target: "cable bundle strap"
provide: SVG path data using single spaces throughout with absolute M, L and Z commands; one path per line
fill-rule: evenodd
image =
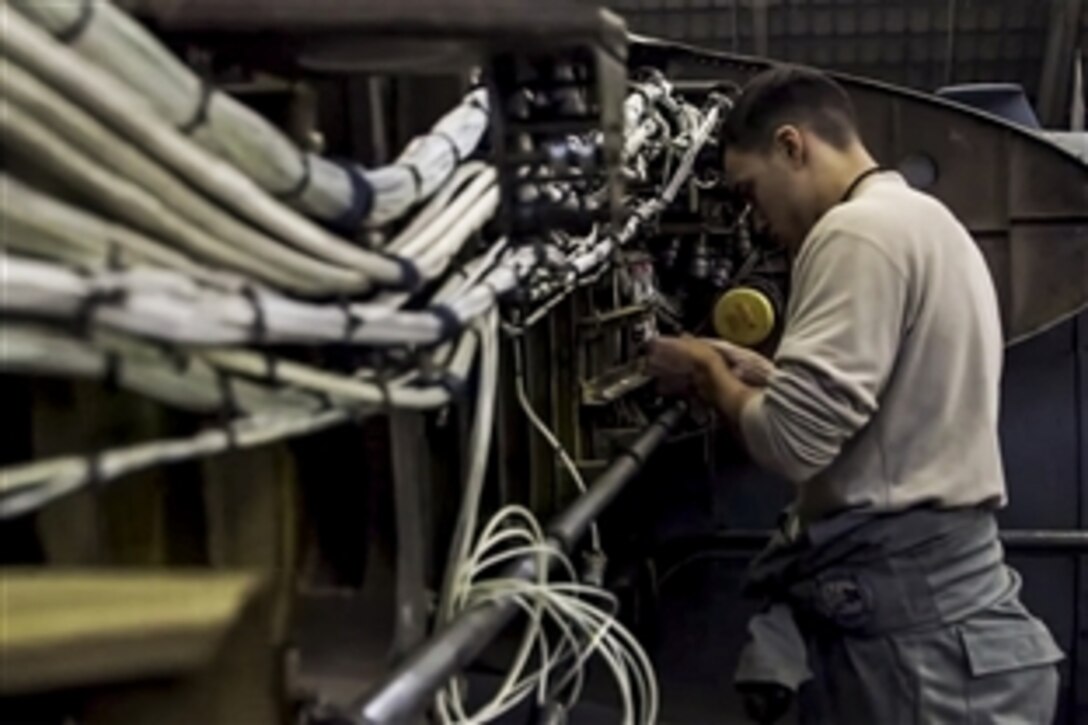
M 60 43 L 69 45 L 77 41 L 87 29 L 94 17 L 95 11 L 95 7 L 97 0 L 82 0 L 79 14 L 71 26 L 55 34 L 55 37 Z
M 446 304 L 437 304 L 428 309 L 440 323 L 439 343 L 449 340 L 458 334 L 464 326 L 456 311 Z
M 445 141 L 448 145 L 454 158 L 455 166 L 460 165 L 463 160 L 460 150 L 453 138 L 445 132 L 440 130 L 431 131 L 431 135 L 435 136 Z
M 271 383 L 279 383 L 279 358 L 273 351 L 268 350 L 264 352 L 265 376 Z
M 467 104 L 471 107 L 481 112 L 486 115 L 490 113 L 487 105 L 483 102 L 479 100 L 475 94 L 469 93 Z M 477 86 L 472 89 L 474 91 L 481 86 Z
M 80 304 L 75 313 L 74 318 L 75 327 L 80 331 L 85 333 L 90 327 L 94 321 L 95 316 L 99 308 L 108 304 L 120 304 L 124 302 L 127 296 L 126 290 L 118 288 L 112 289 L 101 289 L 93 290 Z
M 96 494 L 107 480 L 103 473 L 103 466 L 104 452 L 100 451 L 92 451 L 86 455 L 86 470 L 87 486 Z
M 365 324 L 365 320 L 354 312 L 350 301 L 343 297 L 340 301 L 341 310 L 344 317 L 344 322 L 343 339 L 344 343 L 350 343 L 356 330 Z
M 238 447 L 237 434 L 233 425 L 233 420 L 240 412 L 232 382 L 232 377 L 224 371 L 217 369 L 216 373 L 217 383 L 223 403 L 220 412 L 220 424 L 226 436 L 228 449 L 235 451 Z
M 215 91 L 214 85 L 207 79 L 203 79 L 201 84 L 200 93 L 197 104 L 193 114 L 190 119 L 179 125 L 176 129 L 183 135 L 190 135 L 207 122 L 211 99 Z
M 241 293 L 244 298 L 251 306 L 253 311 L 252 334 L 257 343 L 265 340 L 268 330 L 265 312 L 260 300 L 257 290 L 251 285 L 247 284 L 241 288 Z
M 406 169 L 412 177 L 414 193 L 414 199 L 418 201 L 422 196 L 423 180 L 421 172 L 415 164 L 409 163 L 398 163 L 396 166 Z
M 351 184 L 352 188 L 350 204 L 340 215 L 328 222 L 329 226 L 339 231 L 350 232 L 357 230 L 370 214 L 374 205 L 374 191 L 370 183 L 362 173 L 357 165 L 349 161 L 337 161 L 338 165 L 343 169 Z
M 120 357 L 117 353 L 111 351 L 105 354 L 103 380 L 103 388 L 109 391 L 117 391 L 120 387 L 121 369 L 122 361 Z
M 308 188 L 312 180 L 312 172 L 311 155 L 304 151 L 299 154 L 302 170 L 299 179 L 292 187 L 283 192 L 273 194 L 278 200 L 285 202 L 290 202 L 300 197 Z
M 398 266 L 399 268 L 400 283 L 396 285 L 386 285 L 388 289 L 397 289 L 410 292 L 415 292 L 422 286 L 424 279 L 422 274 L 416 264 L 410 260 L 403 257 L 380 250 L 375 250 L 371 253 Z

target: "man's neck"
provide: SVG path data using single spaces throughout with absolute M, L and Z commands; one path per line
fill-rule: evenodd
M 841 202 L 847 192 L 857 179 L 867 171 L 878 165 L 862 144 L 854 143 L 844 152 L 829 154 L 822 159 L 822 167 L 818 173 L 822 183 L 817 192 L 810 222 L 808 226 L 809 230 L 832 208 Z M 791 260 L 796 257 L 804 243 L 804 238 L 800 238 L 793 244 L 787 244 L 787 254 Z
M 824 173 L 825 182 L 820 191 L 819 208 L 819 217 L 841 202 L 846 194 L 862 174 L 878 165 L 861 143 L 855 143 L 842 153 L 828 156 L 825 160 L 827 167 Z

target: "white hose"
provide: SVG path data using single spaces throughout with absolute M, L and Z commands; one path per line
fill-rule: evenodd
M 10 58 L 71 100 L 90 112 L 229 210 L 289 244 L 316 257 L 363 273 L 375 282 L 388 285 L 406 283 L 404 268 L 395 261 L 368 252 L 330 234 L 274 199 L 231 165 L 208 153 L 158 117 L 145 99 L 92 63 L 87 63 L 74 52 L 58 43 L 5 3 L 3 21 L 0 25 L 0 54 Z
M 244 286 L 244 279 L 226 272 L 206 267 L 142 234 L 37 190 L 0 171 L 0 244 L 14 251 L 94 271 L 102 271 L 116 264 L 123 266 L 156 266 L 169 269 L 215 287 L 227 289 L 239 289 Z
M 301 253 L 243 223 L 203 197 L 157 162 L 10 60 L 0 58 L 0 71 L 5 79 L 0 96 L 7 104 L 5 117 L 5 145 L 40 168 L 50 169 L 58 181 L 85 195 L 90 194 L 118 218 L 204 258 L 236 268 L 259 279 L 286 280 L 302 291 L 324 293 L 366 289 L 367 281 L 363 274 L 343 269 Z
M 447 178 L 458 159 L 467 157 L 478 144 L 487 126 L 487 94 L 481 90 L 474 91 L 435 124 L 432 133 L 413 140 L 392 166 L 370 171 L 357 166 L 348 167 L 302 151 L 266 120 L 230 96 L 204 86 L 203 82 L 142 26 L 107 0 L 95 0 L 90 18 L 70 44 L 76 53 L 148 100 L 150 108 L 172 127 L 181 127 L 193 121 L 201 105 L 206 103 L 205 116 L 192 132 L 193 139 L 210 152 L 238 167 L 265 190 L 276 195 L 295 188 L 308 172 L 308 183 L 290 202 L 301 211 L 329 223 L 341 219 L 358 205 L 352 174 L 361 174 L 375 194 L 370 214 L 355 221 L 386 222 L 403 214 L 413 204 L 425 198 Z M 66 34 L 81 21 L 82 3 L 12 0 L 20 12 L 53 35 Z M 416 169 L 421 181 L 418 188 L 409 167 Z
M 92 457 L 76 455 L 49 459 L 0 469 L 0 519 L 7 519 L 34 511 L 57 499 L 94 483 L 101 484 L 125 475 L 150 468 L 212 455 L 236 448 L 241 449 L 259 446 L 278 440 L 311 434 L 348 421 L 354 414 L 341 408 L 315 413 L 293 413 L 281 415 L 260 415 L 240 419 L 222 428 L 205 430 L 189 438 L 155 441 L 131 445 L 104 452 Z

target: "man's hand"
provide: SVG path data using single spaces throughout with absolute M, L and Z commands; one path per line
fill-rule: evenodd
M 647 371 L 657 378 L 659 388 L 663 394 L 689 394 L 695 392 L 702 392 L 698 383 L 703 382 L 711 375 L 711 370 L 716 367 L 725 368 L 725 363 L 721 355 L 705 342 L 689 336 L 682 337 L 659 337 L 650 341 L 647 362 Z
M 659 337 L 650 342 L 647 370 L 658 379 L 660 389 L 667 394 L 689 394 L 694 393 L 724 414 L 735 427 L 745 403 L 756 394 L 756 387 L 745 383 L 728 367 L 726 354 L 707 341 L 686 336 L 682 337 Z M 752 375 L 764 384 L 768 375 Z
M 756 352 L 724 340 L 709 338 L 701 338 L 722 355 L 731 371 L 743 382 L 749 386 L 764 387 L 768 384 L 775 367 L 773 362 Z

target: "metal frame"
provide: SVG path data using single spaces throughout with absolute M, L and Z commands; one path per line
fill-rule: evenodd
M 1072 154 L 1030 130 L 981 111 L 916 91 L 843 74 L 831 73 L 852 95 L 863 135 L 875 156 L 884 164 L 893 167 L 912 155 L 923 155 L 935 164 L 938 178 L 925 190 L 942 200 L 971 231 L 987 259 L 997 288 L 1006 335 L 1011 345 L 1050 328 L 1088 307 L 1088 166 Z M 771 65 L 771 60 L 719 52 L 666 41 L 640 39 L 630 47 L 631 64 L 661 67 L 682 93 L 709 90 L 724 79 L 742 82 Z M 984 176 L 977 173 L 980 164 L 991 171 Z
M 1043 66 L 1039 83 L 1038 106 L 1043 125 L 1055 128 L 1064 128 L 1063 120 L 1068 120 L 1072 64 L 1081 28 L 1081 16 L 1084 0 L 1050 0 L 1047 40 Z
M 1077 417 L 1079 448 L 1079 522 L 1082 529 L 1088 531 L 1088 313 L 1080 315 L 1074 328 L 1074 352 L 1076 360 L 1076 368 L 1074 381 L 1076 401 L 1080 406 Z M 1077 563 L 1077 602 L 1074 615 L 1075 637 L 1074 651 L 1070 654 L 1074 685 L 1073 717 L 1078 723 L 1088 717 L 1088 551 L 1081 551 Z
M 350 721 L 362 724 L 410 722 L 429 703 L 435 692 L 460 670 L 472 662 L 495 638 L 520 610 L 511 597 L 475 607 L 462 613 L 402 662 L 370 693 L 354 703 L 350 709 Z M 686 405 L 678 402 L 668 409 L 646 428 L 630 447 L 616 458 L 583 495 L 550 522 L 547 528 L 550 538 L 559 550 L 570 552 L 591 524 L 642 469 L 646 460 L 661 444 L 686 413 Z M 536 575 L 537 558 L 529 555 L 511 567 L 510 575 L 528 580 Z

